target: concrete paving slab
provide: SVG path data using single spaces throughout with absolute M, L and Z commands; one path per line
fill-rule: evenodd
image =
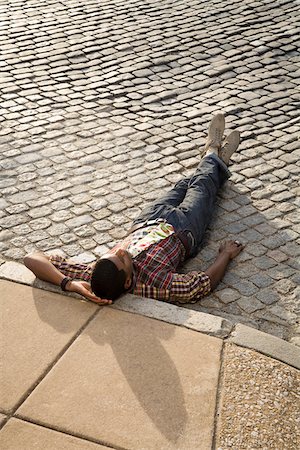
M 294 368 L 249 349 L 239 347 L 233 344 L 226 344 L 225 347 L 223 364 L 224 376 L 222 387 L 221 405 L 219 413 L 218 435 L 216 448 L 224 450 L 231 449 L 275 449 L 294 450 L 299 447 L 300 438 L 299 413 L 300 372 Z
M 103 442 L 110 446 L 142 450 L 163 449 L 202 450 L 211 449 L 215 407 L 222 341 L 217 338 L 205 335 L 183 328 L 133 314 L 108 308 L 101 310 L 95 318 L 30 396 L 17 411 L 19 417 L 26 417 L 33 421 Z
M 1 391 L 0 408 L 5 412 L 11 411 L 20 401 L 26 392 L 37 382 L 49 365 L 51 365 L 57 356 L 71 340 L 96 310 L 97 306 L 89 303 L 72 300 L 61 295 L 51 293 L 7 281 L 0 281 L 1 329 L 1 360 L 0 381 Z
M 17 419 L 12 418 L 3 428 L 0 432 L 0 448 L 7 450 L 15 450 L 19 449 L 26 450 L 55 450 L 104 450 L 109 448 L 107 447 L 72 436 L 68 435 Z

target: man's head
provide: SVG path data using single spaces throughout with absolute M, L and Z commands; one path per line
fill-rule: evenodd
M 114 300 L 131 287 L 132 283 L 132 278 L 133 268 L 132 259 L 129 253 L 125 250 L 120 249 L 115 252 L 109 252 L 97 261 L 91 276 L 91 287 L 94 294 L 101 298 Z

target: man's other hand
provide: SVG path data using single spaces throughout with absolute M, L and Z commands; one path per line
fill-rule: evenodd
M 219 249 L 219 253 L 223 253 L 228 255 L 231 260 L 235 258 L 244 248 L 245 247 L 243 244 L 236 240 L 229 240 L 231 241 L 226 241 L 223 243 L 221 245 Z
M 89 283 L 84 281 L 76 281 L 72 280 L 67 283 L 66 290 L 70 292 L 75 292 L 96 303 L 100 305 L 108 305 L 112 304 L 112 300 L 104 299 L 98 298 L 100 297 L 95 296 L 91 290 L 91 287 Z

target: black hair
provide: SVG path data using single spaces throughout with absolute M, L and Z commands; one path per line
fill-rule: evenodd
M 120 296 L 125 290 L 124 286 L 126 279 L 126 275 L 124 270 L 119 270 L 115 264 L 111 260 L 104 258 L 100 258 L 97 262 L 93 270 L 91 277 L 91 287 L 94 294 L 100 298 L 114 300 Z

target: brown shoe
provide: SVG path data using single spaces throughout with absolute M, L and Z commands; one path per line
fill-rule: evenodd
M 233 130 L 235 131 L 231 132 L 225 140 L 219 153 L 219 157 L 223 160 L 226 165 L 228 165 L 231 157 L 232 155 L 237 149 L 239 145 L 240 141 L 240 134 L 238 130 Z
M 221 148 L 223 135 L 224 133 L 225 125 L 225 121 L 224 114 L 220 113 L 219 112 L 216 116 L 215 115 L 209 125 L 208 136 L 207 141 L 205 147 L 206 153 L 207 155 L 213 153 L 217 154 L 218 155 Z

